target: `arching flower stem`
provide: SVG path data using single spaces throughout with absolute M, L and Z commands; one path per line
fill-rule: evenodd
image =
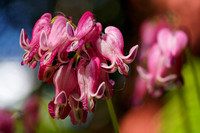
M 115 131 L 115 133 L 119 133 L 119 131 L 117 119 L 114 109 L 111 98 L 107 98 L 109 99 L 106 99 L 106 101 L 108 108 L 110 116 L 112 121 L 113 127 Z

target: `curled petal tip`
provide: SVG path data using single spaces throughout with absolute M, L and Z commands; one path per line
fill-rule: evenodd
M 132 62 L 135 58 L 137 54 L 138 49 L 138 45 L 136 45 L 132 47 L 129 52 L 129 55 L 125 56 L 123 56 L 121 57 L 125 63 L 129 63 L 128 64 Z

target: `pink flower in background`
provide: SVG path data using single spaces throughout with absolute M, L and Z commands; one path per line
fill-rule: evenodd
M 40 57 L 38 53 L 39 45 L 39 40 L 41 32 L 44 31 L 45 31 L 48 35 L 51 29 L 51 14 L 47 13 L 41 16 L 41 17 L 36 23 L 33 29 L 31 41 L 28 39 L 27 34 L 24 29 L 21 30 L 20 39 L 20 44 L 21 48 L 23 48 L 26 52 L 23 57 L 22 65 L 27 64 L 29 67 L 34 68 L 36 67 L 37 63 L 40 59 Z
M 149 93 L 156 97 L 160 96 L 161 95 L 163 90 L 168 84 L 168 82 L 172 81 L 176 79 L 176 75 L 174 74 L 170 74 L 170 69 L 166 67 L 164 60 L 165 60 L 165 56 L 162 53 L 158 45 L 154 45 L 149 51 L 149 53 L 147 59 L 147 69 L 149 70 L 146 70 L 138 65 L 137 69 L 141 77 L 145 80 L 146 80 L 147 84 L 147 89 Z
M 23 121 L 24 129 L 26 133 L 34 133 L 36 132 L 37 124 L 39 123 L 40 117 L 39 106 L 40 108 L 40 101 L 41 103 L 39 96 L 35 95 L 33 95 L 29 97 L 26 101 L 24 105 L 23 112 Z
M 0 109 L 0 132 L 3 133 L 14 133 L 15 126 L 15 122 L 13 118 L 12 119 L 12 114 L 10 112 Z
M 145 21 L 141 24 L 140 30 L 141 44 L 142 44 L 140 50 L 139 56 L 140 60 L 141 60 L 147 56 L 149 50 L 148 49 L 157 42 L 157 35 L 160 30 L 160 29 L 169 27 L 169 26 L 165 20 L 154 21 L 147 20 Z
M 115 72 L 118 67 L 119 72 L 125 76 L 127 77 L 128 75 L 129 68 L 127 64 L 125 63 L 131 63 L 134 59 L 136 55 L 138 47 L 137 45 L 132 47 L 129 52 L 129 55 L 125 56 L 123 54 L 123 50 L 124 46 L 123 37 L 120 31 L 120 30 L 115 27 L 111 26 L 110 26 L 105 29 L 105 34 L 102 35 L 97 41 L 95 45 L 97 52 L 105 59 L 111 62 L 111 65 L 108 66 L 106 63 L 102 63 L 101 66 L 104 70 L 111 73 Z
M 174 31 L 174 32 L 167 28 L 165 28 L 161 29 L 158 33 L 158 37 L 157 35 L 158 40 L 158 44 L 160 48 L 166 57 L 166 60 L 167 66 L 171 66 L 173 62 L 173 59 L 180 55 L 183 51 L 186 46 L 186 45 L 188 41 L 188 39 L 186 33 L 180 30 Z
M 146 62 L 142 65 L 139 65 L 137 68 L 138 71 L 140 76 L 144 79 L 147 85 L 146 86 L 147 91 L 155 97 L 161 96 L 162 93 L 172 85 L 170 84 L 176 84 L 177 82 L 181 82 L 182 84 L 181 71 L 182 63 L 181 58 L 183 51 L 186 46 L 188 40 L 187 36 L 183 31 L 179 30 L 171 30 L 167 27 L 164 26 L 166 25 L 159 25 L 153 27 L 152 28 L 150 24 L 149 30 L 153 28 L 152 34 L 151 32 L 147 30 L 144 35 L 143 33 L 142 35 L 142 39 L 146 39 L 146 43 L 143 48 L 147 48 L 145 49 L 141 49 L 140 53 L 141 52 L 145 52 L 146 57 L 145 55 L 139 60 Z M 148 37 L 152 37 L 151 38 L 147 38 L 147 32 L 149 35 Z M 148 47 L 145 46 L 148 44 Z M 154 28 L 157 27 L 157 29 Z

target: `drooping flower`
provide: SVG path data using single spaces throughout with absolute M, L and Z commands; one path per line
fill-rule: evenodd
M 140 48 L 139 56 L 139 60 L 141 60 L 147 56 L 149 50 L 152 46 L 153 45 L 157 43 L 157 35 L 159 31 L 163 28 L 165 28 L 170 27 L 165 20 L 159 20 L 155 21 L 149 20 L 144 21 L 141 25 L 140 30 L 141 45 L 142 44 Z
M 55 88 L 55 96 L 54 100 L 49 103 L 49 112 L 52 117 L 52 118 L 56 118 L 59 119 L 59 118 L 63 119 L 67 117 L 71 109 L 71 108 L 68 101 L 69 97 L 71 93 L 77 86 L 77 81 L 74 69 L 72 68 L 73 60 L 73 58 L 67 65 L 63 65 L 59 67 L 59 68 L 54 75 L 53 81 Z
M 120 31 L 120 30 L 115 27 L 111 26 L 110 26 L 105 29 L 105 34 L 104 34 L 99 38 L 95 44 L 95 47 L 98 53 L 105 59 L 111 62 L 111 65 L 108 66 L 106 63 L 102 63 L 101 66 L 104 70 L 111 73 L 115 72 L 118 67 L 119 72 L 125 76 L 127 77 L 128 75 L 129 68 L 127 64 L 125 63 L 131 63 L 134 59 L 136 55 L 138 47 L 138 45 L 132 47 L 129 52 L 129 55 L 125 56 L 123 54 L 123 50 L 124 46 L 123 37 Z
M 104 90 L 100 90 L 103 88 L 99 87 L 98 89 L 98 84 L 100 73 L 100 61 L 98 57 L 94 57 L 90 60 L 89 64 L 86 60 L 82 59 L 79 63 L 78 67 L 77 68 L 77 74 L 78 82 L 80 89 L 80 91 L 81 95 L 79 99 L 82 100 L 83 106 L 86 110 L 92 111 L 94 108 L 95 100 L 94 102 L 94 97 L 99 98 L 100 98 L 103 96 L 104 92 Z
M 71 32 L 72 34 L 73 40 L 69 46 L 68 45 L 67 52 L 69 52 L 74 51 L 81 47 L 83 45 L 89 42 L 91 42 L 96 39 L 97 39 L 101 32 L 102 28 L 101 24 L 100 23 L 96 23 L 94 20 L 93 14 L 90 12 L 88 11 L 84 13 L 78 23 L 76 30 Z
M 34 68 L 36 67 L 37 63 L 40 59 L 40 56 L 38 52 L 39 46 L 39 40 L 41 32 L 44 31 L 47 33 L 45 34 L 49 34 L 51 27 L 51 14 L 47 13 L 41 16 L 41 17 L 36 23 L 34 27 L 32 32 L 32 36 L 31 41 L 28 39 L 27 34 L 24 29 L 21 30 L 20 39 L 20 44 L 21 48 L 23 48 L 26 52 L 23 57 L 22 65 L 27 64 L 29 67 Z
M 71 27 L 73 27 L 68 25 L 72 25 L 68 22 L 66 22 L 66 18 L 63 16 L 58 16 L 55 20 L 53 24 L 49 35 L 44 31 L 41 33 L 40 38 L 40 48 L 44 51 L 46 51 L 44 55 L 42 57 L 40 61 L 44 64 L 46 64 L 48 65 L 52 63 L 54 59 L 58 52 L 63 52 L 67 53 L 62 49 L 66 49 L 66 48 L 70 43 Z M 67 62 L 70 60 L 63 61 L 62 58 L 61 53 L 59 53 L 58 58 L 60 62 Z M 66 57 L 64 58 L 67 58 L 67 55 L 65 55 Z
M 148 55 L 147 58 L 147 69 L 149 70 L 146 70 L 138 65 L 137 69 L 141 77 L 145 80 L 146 80 L 147 84 L 147 89 L 149 93 L 156 97 L 160 96 L 165 89 L 171 81 L 175 80 L 178 77 L 174 74 L 171 74 L 171 68 L 168 68 L 165 63 L 165 57 L 162 52 L 158 45 L 154 45 L 150 50 Z
M 157 35 L 158 40 L 158 44 L 160 48 L 166 57 L 166 62 L 167 66 L 171 66 L 174 61 L 173 59 L 177 57 L 181 54 L 184 49 L 186 45 L 188 40 L 187 36 L 184 31 L 178 30 L 173 32 L 169 29 L 168 28 L 165 28 L 161 29 L 158 33 L 158 37 Z

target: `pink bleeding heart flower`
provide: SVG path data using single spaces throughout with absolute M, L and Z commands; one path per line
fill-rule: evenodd
M 73 58 L 67 65 L 63 65 L 58 69 L 54 75 L 53 81 L 55 88 L 55 96 L 54 100 L 49 103 L 49 112 L 52 118 L 56 118 L 59 119 L 59 118 L 63 119 L 67 117 L 71 109 L 71 108 L 68 102 L 69 97 L 73 91 L 77 86 L 77 81 L 75 72 L 73 68 L 72 69 L 73 60 Z
M 29 67 L 34 68 L 36 67 L 37 63 L 40 59 L 40 57 L 38 53 L 39 45 L 39 40 L 41 32 L 44 31 L 48 34 L 49 34 L 51 27 L 51 14 L 47 13 L 41 16 L 41 17 L 36 23 L 34 27 L 32 32 L 32 36 L 31 41 L 28 39 L 27 34 L 24 29 L 21 30 L 20 39 L 20 44 L 21 48 L 23 48 L 26 52 L 23 57 L 22 65 L 27 64 Z
M 138 65 L 137 69 L 141 77 L 145 80 L 146 80 L 147 84 L 147 89 L 149 93 L 156 97 L 160 96 L 165 88 L 167 88 L 167 86 L 170 82 L 175 80 L 177 77 L 177 75 L 169 73 L 171 72 L 171 69 L 168 68 L 165 63 L 165 57 L 162 52 L 158 45 L 154 45 L 150 50 L 147 59 L 147 65 L 148 71 L 147 71 L 143 68 L 139 66 Z
M 73 32 L 71 32 L 73 37 L 73 42 L 68 46 L 67 51 L 68 52 L 74 51 L 81 47 L 83 44 L 87 44 L 86 43 L 91 41 L 98 36 L 101 32 L 102 27 L 100 23 L 95 23 L 94 19 L 93 18 L 93 14 L 90 12 L 88 11 L 84 13 L 78 23 L 76 30 Z
M 160 30 L 157 37 L 158 40 L 158 44 L 164 54 L 165 54 L 166 58 L 166 62 L 167 66 L 171 66 L 173 63 L 173 58 L 174 58 L 180 55 L 184 49 L 188 41 L 188 37 L 187 37 L 186 33 L 180 30 L 174 31 L 173 33 L 170 29 L 166 28 L 164 28 Z
M 147 56 L 149 50 L 148 50 L 152 45 L 156 44 L 157 40 L 157 35 L 160 30 L 160 29 L 165 28 L 170 26 L 166 23 L 167 22 L 163 20 L 155 21 L 154 21 L 147 20 L 143 22 L 140 28 L 140 35 L 142 46 L 141 44 L 139 59 L 141 60 Z
M 59 53 L 58 56 L 58 60 L 63 63 L 64 62 L 68 62 L 69 60 L 64 61 L 63 57 L 64 58 L 67 58 L 67 54 L 65 51 L 65 50 L 68 44 L 69 46 L 70 40 L 69 40 L 71 33 L 71 27 L 73 27 L 68 25 L 72 25 L 68 22 L 66 22 L 66 18 L 63 16 L 58 16 L 55 20 L 53 24 L 49 35 L 47 35 L 45 31 L 42 32 L 40 36 L 40 48 L 44 51 L 46 51 L 44 55 L 42 56 L 40 61 L 44 63 L 42 64 L 51 64 L 53 61 L 55 56 Z M 64 52 L 65 57 L 61 56 L 63 55 L 62 53 Z
M 118 67 L 119 72 L 125 76 L 127 77 L 128 75 L 129 68 L 127 64 L 124 63 L 131 63 L 134 59 L 136 55 L 138 47 L 138 45 L 132 47 L 129 52 L 129 55 L 125 56 L 123 54 L 124 43 L 122 34 L 121 34 L 120 30 L 115 27 L 111 26 L 108 26 L 105 30 L 105 34 L 100 37 L 95 44 L 95 47 L 98 53 L 105 59 L 110 61 L 111 63 L 111 65 L 109 67 L 106 63 L 102 63 L 101 66 L 104 70 L 111 73 L 115 72 Z
M 113 87 L 115 83 L 113 80 L 109 79 L 109 73 L 105 72 L 104 69 L 101 68 L 100 71 L 99 83 L 98 88 L 100 91 L 104 91 L 104 92 L 100 92 L 100 94 L 103 94 L 104 93 L 104 98 L 110 98 L 114 95 L 113 94 L 114 87 Z M 95 52 L 92 47 L 88 47 L 87 49 L 87 53 L 88 53 L 90 59 L 94 57 L 97 57 L 97 54 Z M 102 58 L 99 58 L 101 63 L 106 63 L 106 60 Z
M 87 110 L 84 109 L 82 103 L 83 102 L 78 101 L 71 96 L 69 98 L 69 102 L 71 107 L 71 111 L 70 111 L 69 115 L 71 119 L 71 122 L 74 124 L 78 124 L 85 123 L 87 118 L 87 112 L 88 114 Z
M 80 96 L 79 100 L 82 100 L 83 106 L 86 110 L 93 111 L 95 103 L 94 98 L 94 97 L 99 98 L 101 98 L 103 95 L 104 90 L 100 90 L 104 87 L 99 87 L 98 89 L 98 85 L 100 73 L 100 61 L 98 57 L 93 57 L 90 61 L 89 63 L 85 60 L 84 59 L 80 60 L 79 64 L 77 68 L 77 74 L 78 82 L 80 89 L 81 96 Z

